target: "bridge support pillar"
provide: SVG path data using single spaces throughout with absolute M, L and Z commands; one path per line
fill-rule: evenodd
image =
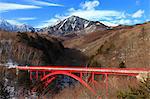
M 36 71 L 36 80 L 38 80 L 38 71 Z
M 83 75 L 84 74 L 80 73 L 80 77 L 82 80 Z
M 106 94 L 106 99 L 108 98 L 108 74 L 105 74 L 105 82 Z
M 45 70 L 43 73 L 43 77 L 46 75 Z
M 29 71 L 30 77 L 31 82 L 32 80 L 32 71 Z

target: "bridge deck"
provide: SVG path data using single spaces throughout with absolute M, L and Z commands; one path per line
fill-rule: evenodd
M 16 68 L 20 70 L 24 70 L 39 71 L 61 71 L 76 72 L 93 72 L 97 74 L 103 73 L 107 73 L 110 74 L 108 73 L 123 74 L 135 74 L 146 73 L 150 73 L 150 68 L 104 68 L 88 67 L 80 67 L 76 66 L 78 67 L 67 66 L 69 67 L 65 66 L 29 66 L 31 67 L 23 66 L 17 66 Z

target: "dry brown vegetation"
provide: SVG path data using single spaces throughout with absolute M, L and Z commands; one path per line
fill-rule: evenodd
M 52 97 L 52 99 L 99 99 L 101 97 L 103 99 L 118 99 L 118 95 L 120 95 L 120 92 L 129 90 L 132 86 L 132 88 L 136 88 L 138 85 L 138 83 L 135 78 L 129 77 L 125 77 L 117 76 L 119 77 L 115 76 L 117 77 L 109 77 L 109 83 L 108 81 L 109 85 L 108 96 L 106 95 L 105 84 L 104 82 L 100 80 L 98 81 L 98 85 L 94 84 L 89 84 L 95 89 L 97 93 L 96 97 L 95 95 L 94 95 L 87 89 L 79 83 L 78 83 L 74 86 L 67 88 L 66 88 L 63 90 L 58 94 Z
M 10 99 L 11 98 L 10 93 L 10 89 L 9 91 L 8 86 L 12 86 L 12 82 L 14 84 L 15 79 L 14 81 L 15 78 L 16 80 L 16 73 L 14 69 L 9 69 L 4 66 L 0 65 L 0 99 Z
M 16 62 L 21 65 L 78 65 L 88 65 L 104 67 L 119 67 L 123 62 L 125 67 L 133 67 L 140 68 L 138 67 L 147 68 L 150 66 L 150 28 L 150 23 L 145 23 L 145 24 L 133 26 L 119 26 L 111 30 L 104 31 L 100 31 L 92 33 L 78 37 L 78 36 L 71 39 L 68 39 L 62 43 L 64 43 L 64 47 L 58 38 L 52 37 L 44 34 L 28 33 L 20 33 L 22 34 L 15 33 L 11 33 L 4 31 L 0 31 L 0 63 L 7 63 L 9 58 L 12 58 Z M 79 84 L 76 84 L 75 87 L 66 88 L 56 95 L 51 97 L 54 99 L 96 99 L 100 96 L 105 99 L 106 98 L 105 93 L 104 86 L 104 82 L 99 81 L 99 87 L 95 87 L 98 93 L 98 96 L 93 96 L 86 88 Z M 134 78 L 126 77 L 113 77 L 109 76 L 109 94 L 108 99 L 117 99 L 120 93 L 130 89 L 130 87 L 136 88 L 138 83 Z M 86 54 L 89 58 L 88 62 Z
M 75 87 L 67 88 L 60 92 L 61 93 L 51 98 L 56 99 L 149 99 L 150 97 L 150 81 L 149 77 L 146 81 L 142 82 L 137 81 L 135 78 L 122 76 L 119 77 L 111 76 L 110 75 L 108 84 L 109 82 L 108 97 L 106 94 L 104 86 L 105 85 L 104 82 L 98 81 L 98 86 L 95 87 L 95 89 L 97 92 L 97 96 L 94 96 L 91 92 L 81 85 L 79 84 L 78 83 Z
M 64 43 L 65 47 L 74 48 L 81 50 L 84 53 L 90 57 L 94 57 L 95 58 L 91 58 L 96 61 L 103 66 L 112 67 L 118 67 L 118 66 L 121 62 L 125 62 L 126 66 L 129 67 L 140 67 L 142 68 L 147 67 L 147 69 L 150 65 L 150 28 L 150 24 L 149 22 L 144 24 L 132 26 L 120 26 L 115 28 L 111 30 L 107 30 L 102 32 L 96 32 L 86 35 L 76 38 L 64 41 Z
M 18 40 L 17 33 L 13 33 L 4 31 L 0 31 L 0 51 L 1 49 L 0 54 L 0 60 L 1 58 L 0 62 L 4 64 L 8 62 L 9 60 L 10 59 L 11 59 L 19 64 L 23 64 L 22 65 L 27 63 L 29 64 L 33 64 L 37 65 L 40 64 L 41 56 L 42 53 L 38 50 L 34 48 L 26 46 L 26 45 L 20 42 L 18 42 Z
M 0 31 L 0 63 L 7 63 L 9 59 L 10 59 L 19 64 L 20 65 L 60 65 L 77 65 L 84 64 L 86 60 L 86 56 L 83 55 L 80 51 L 73 49 L 66 49 L 61 43 L 61 39 L 59 40 L 58 38 L 46 35 L 46 34 L 28 33 L 13 33 L 4 31 Z

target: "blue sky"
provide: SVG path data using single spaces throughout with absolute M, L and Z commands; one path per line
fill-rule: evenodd
M 142 23 L 146 21 L 150 21 L 150 0 L 0 0 L 0 18 L 5 19 L 9 22 L 13 24 L 28 24 L 34 27 L 44 27 L 46 26 L 55 24 L 61 20 L 62 20 L 70 16 L 74 15 L 91 20 L 96 21 L 100 21 L 105 24 L 107 25 L 114 26 L 120 24 L 131 24 Z

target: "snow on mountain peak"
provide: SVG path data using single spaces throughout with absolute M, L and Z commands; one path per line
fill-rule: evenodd
M 86 28 L 87 28 L 93 25 L 96 26 L 100 26 L 104 29 L 106 29 L 106 26 L 99 22 L 91 21 L 81 18 L 77 16 L 71 16 L 61 21 L 57 24 L 56 25 L 47 27 L 40 30 L 40 32 L 45 32 L 49 34 L 60 35 L 65 35 L 72 32 L 83 30 Z
M 10 23 L 3 19 L 0 19 L 0 29 L 12 32 L 32 32 L 36 30 L 31 26 L 25 24 L 19 25 L 10 24 Z
M 81 30 L 84 35 L 84 32 L 86 31 L 86 33 L 90 31 L 94 31 L 98 29 L 101 30 L 106 30 L 107 28 L 108 27 L 103 24 L 97 21 L 90 21 L 86 19 L 78 17 L 79 16 L 71 16 L 67 18 L 61 21 L 60 21 L 54 25 L 53 26 L 49 26 L 41 29 L 36 29 L 31 26 L 25 24 L 19 25 L 15 25 L 11 24 L 5 20 L 4 19 L 0 19 L 0 29 L 13 32 L 33 32 L 37 31 L 38 32 L 42 32 L 55 35 L 62 36 L 77 32 L 79 33 Z M 86 30 L 84 31 L 82 30 Z

